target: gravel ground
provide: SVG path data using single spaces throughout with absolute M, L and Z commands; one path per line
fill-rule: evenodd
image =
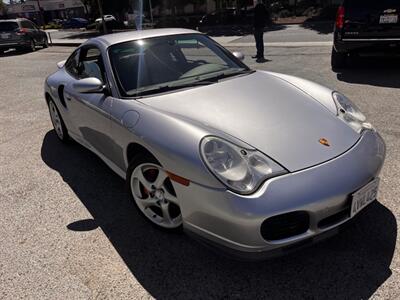
M 73 49 L 56 47 L 29 54 L 8 54 L 0 57 L 0 249 L 0 298 L 64 299 L 109 298 L 134 299 L 205 299 L 209 298 L 226 299 L 321 299 L 364 299 L 369 298 L 400 299 L 400 264 L 398 231 L 400 182 L 400 83 L 399 64 L 393 65 L 393 60 L 359 60 L 350 71 L 337 75 L 329 69 L 330 48 L 267 48 L 267 57 L 272 61 L 256 65 L 247 57 L 246 62 L 254 67 L 302 76 L 344 92 L 358 104 L 385 139 L 388 147 L 387 160 L 383 170 L 379 200 L 359 215 L 354 223 L 344 232 L 322 243 L 287 256 L 263 262 L 253 263 L 238 262 L 219 256 L 186 236 L 157 231 L 138 215 L 124 190 L 124 182 L 104 165 L 95 155 L 75 144 L 64 146 L 58 142 L 51 126 L 43 96 L 43 84 L 46 76 L 56 70 L 56 62 L 65 59 Z M 243 52 L 249 57 L 255 49 L 243 48 Z

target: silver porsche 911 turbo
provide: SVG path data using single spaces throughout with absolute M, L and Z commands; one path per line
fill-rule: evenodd
M 169 230 L 183 229 L 204 241 L 241 257 L 255 259 L 286 251 L 304 243 L 317 241 L 338 231 L 340 227 L 376 199 L 379 185 L 379 174 L 385 158 L 385 144 L 380 136 L 354 104 L 342 94 L 301 78 L 270 72 L 252 70 L 243 63 L 243 55 L 238 52 L 231 53 L 205 35 L 195 31 L 180 29 L 160 29 L 113 34 L 91 39 L 76 49 L 66 61 L 58 63 L 59 70 L 47 78 L 45 85 L 45 95 L 56 134 L 62 142 L 71 138 L 94 152 L 113 170 L 127 181 L 133 200 L 144 217 L 154 225 Z

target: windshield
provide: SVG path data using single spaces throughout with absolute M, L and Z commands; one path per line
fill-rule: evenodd
M 18 27 L 19 29 L 18 23 L 14 22 L 0 22 L 0 32 L 10 32 L 15 31 Z
M 220 78 L 225 75 L 229 76 L 249 70 L 246 66 L 220 47 L 209 38 L 200 34 L 186 34 L 152 38 L 127 42 L 115 45 L 110 48 L 109 53 L 115 76 L 119 84 L 121 92 L 124 96 L 136 96 L 145 93 L 150 95 L 149 91 L 159 92 L 170 86 L 175 88 L 179 86 L 187 86 L 214 78 Z

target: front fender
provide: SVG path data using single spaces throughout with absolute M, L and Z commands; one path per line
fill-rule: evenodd
M 194 183 L 212 188 L 221 189 L 226 189 L 208 170 L 201 159 L 199 148 L 200 142 L 203 137 L 214 133 L 200 125 L 192 124 L 188 120 L 184 120 L 178 117 L 150 107 L 144 104 L 134 100 L 124 100 L 114 99 L 112 116 L 113 124 L 113 134 L 115 141 L 124 152 L 123 156 L 125 171 L 130 163 L 127 154 L 128 146 L 133 143 L 137 143 L 145 148 L 154 155 L 164 168 L 166 170 L 189 180 Z M 131 122 L 127 122 L 124 117 L 128 111 L 134 113 L 136 120 L 133 127 Z
M 311 81 L 301 78 L 289 75 L 279 73 L 271 72 L 265 72 L 279 78 L 291 84 L 310 96 L 316 101 L 322 105 L 331 112 L 336 115 L 337 113 L 337 108 L 332 97 L 333 90 L 321 85 Z

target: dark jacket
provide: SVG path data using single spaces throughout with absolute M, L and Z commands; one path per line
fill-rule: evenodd
M 257 28 L 263 28 L 266 26 L 269 16 L 268 12 L 264 4 L 260 3 L 256 5 L 254 12 L 255 16 L 254 17 L 254 27 Z

